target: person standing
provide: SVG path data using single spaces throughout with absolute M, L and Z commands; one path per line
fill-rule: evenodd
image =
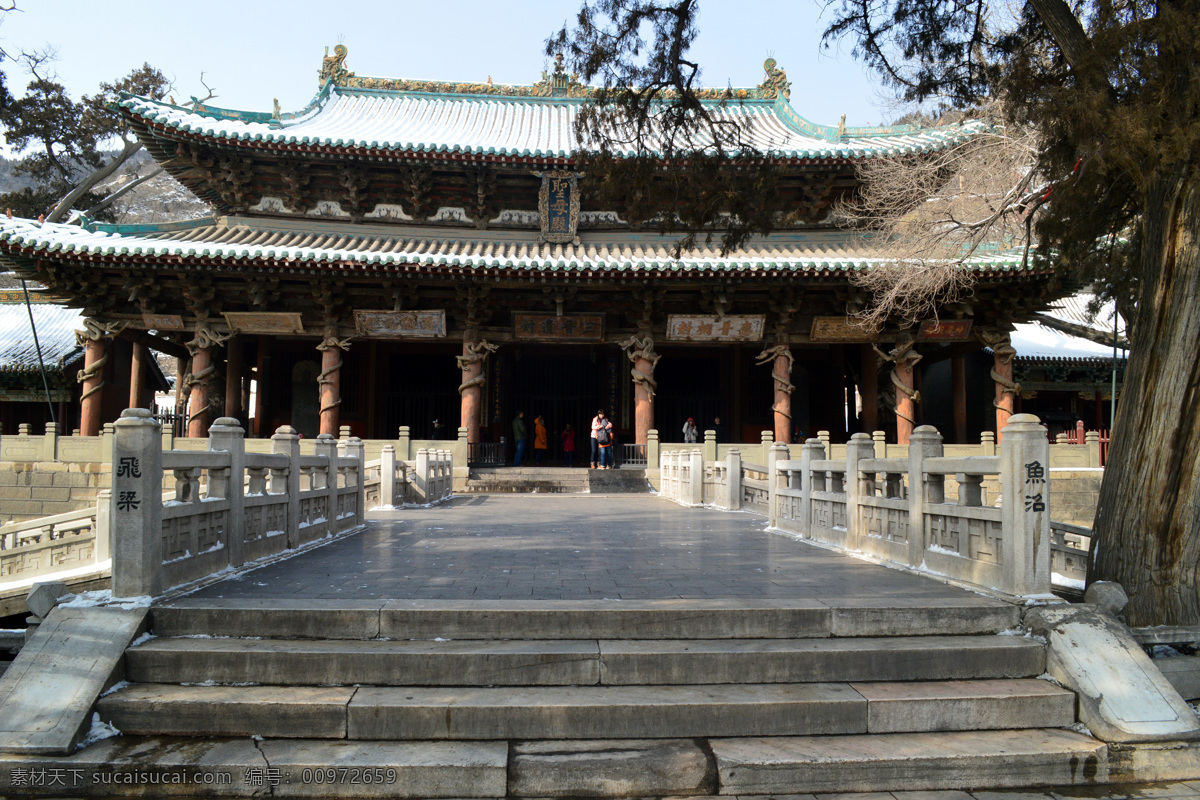
M 606 418 L 604 410 L 600 409 L 591 424 L 591 468 L 608 468 L 600 461 L 609 455 L 609 449 L 611 445 L 611 437 L 612 423 Z
M 719 417 L 715 417 L 713 423 L 713 430 L 715 434 L 715 441 L 718 443 L 724 443 L 725 439 L 724 428 Z
M 523 462 L 528 436 L 526 424 L 523 419 L 524 415 L 524 411 L 518 411 L 512 423 L 512 427 L 515 445 L 514 467 L 520 467 Z
M 696 443 L 698 439 L 697 429 L 693 417 L 688 417 L 683 426 L 682 430 L 685 443 Z
M 576 443 L 576 433 L 572 425 L 567 424 L 560 435 L 565 464 L 567 468 L 573 467 L 573 459 Z
M 548 440 L 547 431 L 544 419 L 541 415 L 536 415 L 534 422 L 534 443 L 533 447 L 534 451 L 535 464 L 541 467 L 545 455 L 548 449 Z

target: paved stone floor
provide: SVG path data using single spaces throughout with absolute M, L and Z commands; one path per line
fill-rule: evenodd
M 844 604 L 857 601 L 925 604 L 941 601 L 958 605 L 995 602 L 928 578 L 872 564 L 765 531 L 766 519 L 755 514 L 684 508 L 647 495 L 548 495 L 467 495 L 435 507 L 371 512 L 368 530 L 293 557 L 206 587 L 192 597 L 328 599 L 727 599 L 836 598 Z
M 981 800 L 1172 800 L 1197 800 L 1200 796 L 1200 781 L 1135 784 L 1055 787 L 990 791 L 924 791 L 801 795 L 787 797 L 773 796 L 775 800 L 872 800 Z M 754 800 L 768 800 L 760 796 Z

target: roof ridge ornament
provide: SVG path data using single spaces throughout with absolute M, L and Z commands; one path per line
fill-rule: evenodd
M 791 83 L 787 80 L 786 71 L 777 66 L 777 61 L 772 57 L 768 57 L 764 63 L 765 76 L 762 83 L 757 87 L 761 93 L 761 97 L 765 99 L 777 99 L 781 97 L 785 100 L 790 100 L 790 89 Z
M 346 85 L 349 79 L 355 77 L 354 73 L 345 68 L 345 61 L 349 50 L 344 44 L 339 44 L 334 47 L 334 56 L 329 56 L 329 47 L 325 47 L 325 54 L 319 74 L 320 82 L 332 81 L 335 85 Z

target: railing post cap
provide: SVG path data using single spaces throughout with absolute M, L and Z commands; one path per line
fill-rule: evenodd
M 727 452 L 728 455 L 735 455 L 740 456 L 740 452 L 739 448 L 735 447 L 731 447 Z
M 327 433 L 321 433 L 315 438 L 319 442 L 331 442 L 336 441 L 336 437 L 331 434 Z
M 1011 415 L 1008 421 L 1010 424 L 1015 423 L 1031 423 L 1040 424 L 1041 422 L 1040 418 L 1033 414 L 1023 413 Z
M 870 434 L 860 432 L 852 435 L 851 437 L 851 441 L 866 442 L 871 443 L 875 442 L 873 438 Z
M 214 421 L 210 427 L 210 431 L 217 428 L 236 428 L 241 431 L 241 426 L 238 419 L 231 417 L 219 417 Z
M 289 425 L 282 425 L 276 429 L 274 436 L 299 436 L 298 431 L 293 427 Z
M 777 442 L 773 444 L 771 449 L 775 451 L 788 452 L 788 445 L 781 442 Z
M 1010 417 L 1003 430 L 1007 433 L 1028 432 L 1044 432 L 1044 426 L 1042 426 L 1041 421 L 1036 415 L 1030 414 L 1015 414 Z
M 381 449 L 381 452 L 390 452 L 394 453 L 395 449 L 393 445 L 389 444 L 384 444 Z
M 134 408 L 123 410 L 117 423 L 106 423 L 105 428 L 110 431 L 114 430 L 118 426 L 122 428 L 141 426 L 149 426 L 160 427 L 158 422 L 153 413 L 146 409 Z

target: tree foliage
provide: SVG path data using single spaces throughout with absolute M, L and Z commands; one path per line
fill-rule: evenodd
M 617 204 L 628 212 L 632 224 L 683 235 L 675 247 L 677 253 L 694 245 L 700 235 L 709 243 L 718 231 L 725 251 L 738 246 L 755 234 L 768 234 L 789 210 L 779 191 L 778 172 L 771 162 L 772 154 L 759 151 L 749 140 L 750 124 L 720 112 L 737 101 L 730 91 L 718 101 L 700 99 L 700 66 L 687 56 L 695 35 L 696 0 L 660 4 L 649 0 L 597 0 L 583 4 L 572 27 L 565 26 L 546 42 L 547 55 L 563 55 L 573 77 L 595 88 L 592 101 L 582 109 L 575 132 L 581 147 L 576 157 L 577 167 L 584 174 L 589 195 L 601 204 Z
M 0 125 L 4 126 L 6 142 L 15 150 L 26 155 L 18 170 L 35 180 L 35 187 L 0 196 L 0 207 L 11 208 L 15 214 L 37 217 L 44 215 L 51 220 L 61 219 L 73 208 L 87 210 L 103 203 L 104 195 L 95 188 L 142 147 L 111 104 L 125 91 L 159 99 L 166 95 L 171 83 L 160 71 L 146 64 L 114 83 L 101 83 L 95 95 L 72 99 L 63 85 L 47 73 L 49 60 L 42 54 L 24 56 L 32 76 L 24 95 L 0 108 Z

